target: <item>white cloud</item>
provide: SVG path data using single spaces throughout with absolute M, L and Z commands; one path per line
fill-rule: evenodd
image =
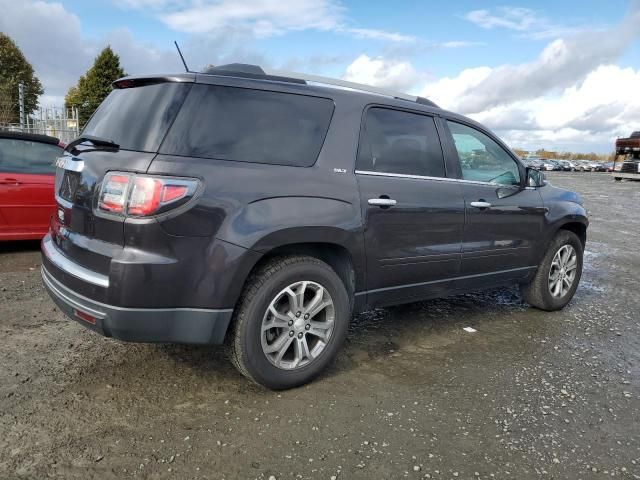
M 517 7 L 501 7 L 497 9 L 497 14 L 485 9 L 474 10 L 467 13 L 464 18 L 469 21 L 484 29 L 503 28 L 519 31 L 525 31 L 546 22 L 547 21 L 541 18 L 532 9 Z
M 177 6 L 172 1 L 162 9 L 159 18 L 174 30 L 190 33 L 211 33 L 231 23 L 249 28 L 257 37 L 262 37 L 280 34 L 287 31 L 312 29 L 321 30 L 330 30 L 336 28 L 340 23 L 342 7 L 330 0 L 298 0 L 294 2 L 284 2 L 277 0 L 250 0 L 239 2 L 232 0 L 220 0 L 207 2 L 176 2 L 181 5 Z
M 254 37 L 261 38 L 284 34 L 291 31 L 309 30 L 328 31 L 344 34 L 360 39 L 390 42 L 409 43 L 417 41 L 414 36 L 377 29 L 354 27 L 345 17 L 346 9 L 340 0 L 297 0 L 293 2 L 283 2 L 279 0 L 247 0 L 240 2 L 233 0 L 116 0 L 117 4 L 124 8 L 137 9 L 150 12 L 173 30 L 194 34 L 207 34 L 218 31 L 232 25 L 236 28 L 242 28 L 250 32 Z
M 32 62 L 37 75 L 41 80 L 47 90 L 59 95 L 63 90 L 76 81 L 78 76 L 87 68 L 96 52 L 94 46 L 82 41 L 82 37 L 79 18 L 66 10 L 61 3 L 46 3 L 42 1 L 30 2 L 17 2 L 10 0 L 0 0 L 0 30 L 10 36 L 22 50 L 28 60 Z
M 444 78 L 433 84 L 427 85 L 422 93 L 426 96 L 444 97 L 444 104 L 455 110 L 467 113 L 478 113 L 502 105 L 507 105 L 517 101 L 536 98 L 573 85 L 585 78 L 587 74 L 601 65 L 615 62 L 619 57 L 640 35 L 640 2 L 635 2 L 634 7 L 620 24 L 604 31 L 590 31 L 555 40 L 548 44 L 537 58 L 533 61 L 517 65 L 505 65 L 488 70 L 482 69 L 465 70 L 456 78 Z M 456 87 L 455 96 L 444 91 L 447 85 Z
M 45 89 L 45 94 L 41 99 L 41 105 L 61 105 L 67 91 L 90 66 L 101 49 L 109 44 L 121 59 L 121 64 L 128 74 L 158 73 L 182 71 L 183 66 L 171 44 L 164 48 L 137 40 L 127 28 L 116 29 L 101 38 L 86 37 L 82 32 L 80 19 L 61 4 L 38 1 L 26 1 L 0 0 L 0 29 L 14 40 L 33 66 Z M 249 33 L 240 29 L 227 28 L 220 29 L 215 35 L 190 38 L 182 47 L 191 67 L 197 69 L 212 63 L 217 64 L 232 61 L 253 61 L 266 64 L 263 57 L 245 46 L 250 38 Z M 126 0 L 153 2 L 162 0 Z
M 640 97 L 636 94 L 640 83 L 640 69 L 624 68 L 614 65 L 603 65 L 590 72 L 583 81 L 565 89 L 561 93 L 517 102 L 507 105 L 500 106 L 472 115 L 472 117 L 498 132 L 513 145 L 531 149 L 543 146 L 550 149 L 610 151 L 615 137 L 628 135 L 631 131 L 640 129 Z
M 357 38 L 366 39 L 383 40 L 395 42 L 416 42 L 416 37 L 393 32 L 389 32 L 378 30 L 362 28 L 341 28 L 339 30 L 352 35 Z
M 553 22 L 531 9 L 522 7 L 499 7 L 493 10 L 482 9 L 470 11 L 462 17 L 481 28 L 489 30 L 497 28 L 502 28 L 518 32 L 519 36 L 535 39 L 545 39 L 556 38 L 577 33 L 586 29 L 585 27 L 580 28 L 564 26 Z
M 409 61 L 388 61 L 380 57 L 372 58 L 367 55 L 363 54 L 355 59 L 347 68 L 343 78 L 349 81 L 402 91 L 410 90 L 420 80 L 420 76 Z

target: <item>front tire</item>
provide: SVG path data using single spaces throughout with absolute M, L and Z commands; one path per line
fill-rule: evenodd
M 523 285 L 521 289 L 524 300 L 534 307 L 547 311 L 554 311 L 562 309 L 570 302 L 576 291 L 581 277 L 583 262 L 583 252 L 584 248 L 581 241 L 575 233 L 565 230 L 560 230 L 552 241 L 533 279 L 529 284 Z
M 346 288 L 340 278 L 329 265 L 313 257 L 305 256 L 287 256 L 275 258 L 258 270 L 249 280 L 235 313 L 231 342 L 231 359 L 241 373 L 254 382 L 271 389 L 288 389 L 305 384 L 317 377 L 335 357 L 346 336 L 351 313 L 350 303 Z

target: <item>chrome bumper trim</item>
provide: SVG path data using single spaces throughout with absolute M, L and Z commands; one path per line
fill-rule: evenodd
M 65 272 L 86 282 L 105 288 L 109 288 L 109 277 L 90 270 L 72 261 L 61 253 L 55 245 L 48 234 L 42 241 L 42 250 L 50 262 Z

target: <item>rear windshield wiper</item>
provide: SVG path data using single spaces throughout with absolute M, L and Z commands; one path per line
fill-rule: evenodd
M 78 145 L 87 141 L 91 143 L 95 146 L 102 147 L 108 147 L 114 149 L 118 149 L 119 145 L 112 140 L 88 134 L 83 134 L 71 142 L 67 146 L 65 150 L 70 151 Z

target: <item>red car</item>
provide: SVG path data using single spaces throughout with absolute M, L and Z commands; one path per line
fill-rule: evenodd
M 47 232 L 51 215 L 55 212 L 56 206 L 54 191 L 55 159 L 63 153 L 64 145 L 58 139 L 50 136 L 0 131 L 0 240 L 22 240 L 42 238 Z

